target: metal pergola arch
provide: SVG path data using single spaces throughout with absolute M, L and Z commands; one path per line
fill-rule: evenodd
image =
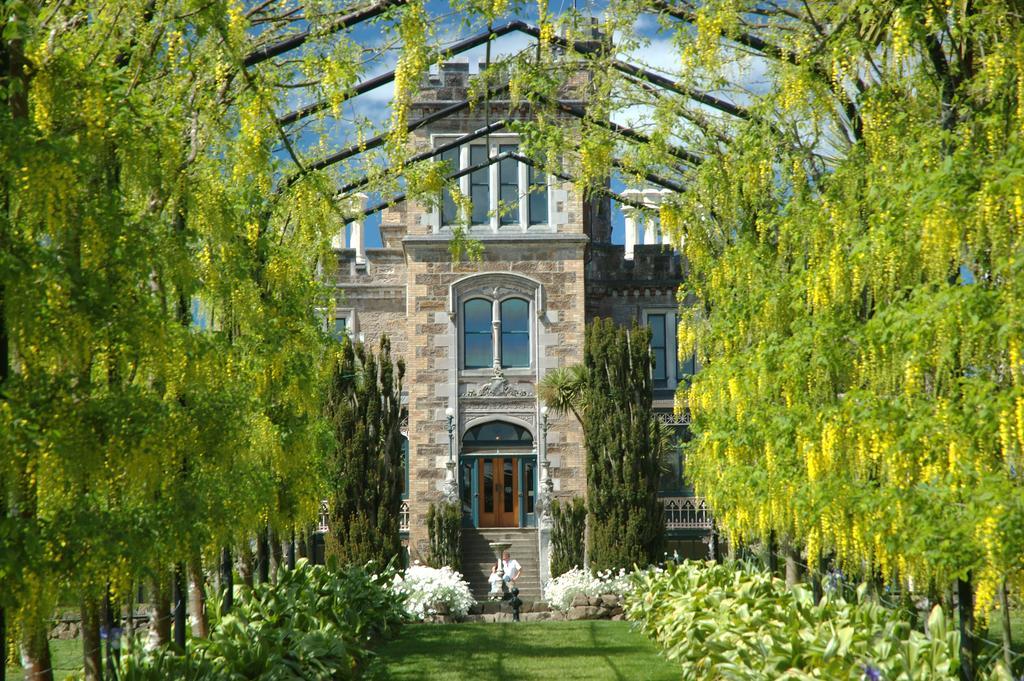
M 614 68 L 630 78 L 671 92 L 735 117 L 747 119 L 750 114 L 743 108 L 707 93 L 687 87 L 652 71 L 616 59 L 611 62 Z M 490 42 L 494 38 L 516 32 L 540 39 L 540 29 L 524 21 L 514 20 L 461 40 L 439 52 L 440 58 L 447 58 Z M 325 168 L 382 145 L 387 138 L 387 134 L 379 134 L 370 139 L 309 163 L 284 179 L 283 186 L 288 187 L 307 172 Z M 561 112 L 602 128 L 628 140 L 642 144 L 649 143 L 651 138 L 633 129 L 610 121 L 588 118 L 584 109 L 569 102 L 544 100 L 546 104 L 553 105 Z M 375 4 L 340 17 L 315 35 L 324 35 L 334 33 L 381 16 L 391 9 L 407 4 L 408 0 L 383 0 Z M 242 60 L 243 67 L 247 68 L 300 47 L 314 35 L 310 30 L 252 51 Z M 489 124 L 454 141 L 411 157 L 410 162 L 422 161 L 505 127 L 509 121 L 503 120 Z M 411 122 L 406 127 L 410 132 L 465 110 L 471 105 L 467 99 Z M 391 71 L 358 83 L 341 101 L 347 101 L 392 81 L 396 72 Z M 318 101 L 278 117 L 279 126 L 289 125 L 325 109 L 330 105 L 325 101 Z M 603 52 L 606 48 L 586 43 L 574 43 L 560 36 L 551 36 L 552 43 L 561 49 L 585 56 Z M 697 166 L 703 160 L 701 155 L 671 144 L 667 152 L 684 163 Z M 676 182 L 652 173 L 645 173 L 645 180 L 674 191 L 684 191 L 684 187 Z M 337 195 L 341 199 L 370 182 L 371 177 L 366 175 L 339 188 Z M 627 205 L 637 203 L 608 189 L 604 193 Z M 487 97 L 505 92 L 506 84 L 489 89 Z M 377 207 L 372 213 L 399 202 L 392 199 Z M 620 159 L 613 159 L 613 167 L 625 169 Z M 516 153 L 518 159 L 533 166 L 537 164 Z M 448 176 L 453 179 L 466 174 L 461 171 Z M 569 181 L 572 177 L 551 173 Z M 665 3 L 658 3 L 660 9 L 665 12 Z M 281 126 L 280 131 L 287 140 L 287 133 Z M 484 165 L 496 162 L 497 156 Z
M 547 172 L 542 166 L 531 158 L 516 152 L 506 151 L 492 157 L 488 157 L 487 161 L 461 169 L 446 176 L 448 180 L 454 180 L 469 174 L 489 167 L 494 164 L 507 159 L 513 159 Z M 405 201 L 407 198 L 405 194 L 398 194 L 386 200 L 360 211 L 360 215 L 365 218 Z M 642 202 L 625 196 L 606 188 L 597 188 L 598 192 L 621 203 L 641 210 L 651 208 Z M 666 188 L 680 192 L 686 190 L 682 186 L 663 179 L 667 184 L 652 181 Z M 575 178 L 560 171 L 549 173 L 562 180 L 574 183 Z

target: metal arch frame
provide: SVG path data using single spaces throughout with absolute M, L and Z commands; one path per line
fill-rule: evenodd
M 583 109 L 568 102 L 559 100 L 553 103 L 562 112 L 638 143 L 649 143 L 650 139 L 645 135 L 610 121 L 589 119 Z M 306 172 L 322 169 L 383 145 L 387 138 L 387 133 L 382 133 L 363 142 L 349 147 L 306 165 Z M 463 136 L 457 140 L 427 152 L 423 152 L 410 157 L 409 162 L 421 161 L 507 126 L 508 120 L 502 119 Z M 411 132 L 468 108 L 471 103 L 467 100 L 463 100 L 409 123 L 406 130 Z M 703 162 L 703 157 L 672 144 L 668 152 L 681 161 L 697 166 Z M 340 195 L 367 184 L 369 178 L 365 176 L 338 189 Z M 285 187 L 290 186 L 302 176 L 303 171 L 291 175 L 282 182 Z M 671 189 L 671 180 L 660 178 L 654 182 Z M 507 84 L 498 86 L 492 90 L 492 94 L 504 92 L 508 88 Z M 616 162 L 616 167 L 622 167 L 620 162 Z M 544 103 L 552 103 L 545 98 Z
M 447 179 L 452 180 L 457 179 L 473 172 L 487 168 L 494 164 L 507 159 L 513 159 L 534 167 L 541 166 L 532 159 L 516 152 L 507 151 L 488 158 L 486 162 L 476 164 L 447 175 Z M 401 193 L 375 205 L 362 210 L 359 214 L 363 219 L 407 200 L 407 194 Z M 606 188 L 598 188 L 596 191 L 623 204 L 642 210 L 648 210 L 651 208 L 642 202 L 625 196 Z M 686 188 L 669 180 L 655 176 L 649 176 L 652 182 L 681 193 Z M 565 181 L 574 182 L 575 178 L 570 175 L 560 172 L 550 172 L 556 177 Z
M 749 119 L 749 113 L 741 107 L 701 91 L 686 87 L 660 74 L 614 59 L 611 63 L 615 69 L 630 77 L 670 91 L 735 117 Z M 459 41 L 439 53 L 445 58 L 461 53 L 512 32 L 519 32 L 540 39 L 540 28 L 519 20 L 515 20 Z M 308 172 L 325 168 L 382 145 L 386 140 L 387 134 L 379 134 L 361 144 L 352 146 L 308 164 L 283 180 L 283 187 L 290 186 Z M 378 17 L 393 8 L 405 5 L 409 0 L 383 0 L 378 3 L 343 16 L 318 33 L 330 34 Z M 628 127 L 609 121 L 588 118 L 585 110 L 568 102 L 556 101 L 553 105 L 563 113 L 591 123 L 634 142 L 642 144 L 649 143 L 651 138 Z M 312 37 L 312 31 L 305 31 L 297 35 L 252 51 L 243 60 L 243 67 L 252 66 L 299 47 Z M 503 120 L 486 126 L 455 141 L 430 151 L 413 156 L 410 161 L 424 160 L 506 126 L 509 121 Z M 434 112 L 407 125 L 407 131 L 411 132 L 468 108 L 470 101 L 464 100 Z M 346 101 L 394 80 L 395 72 L 391 71 L 359 83 L 341 101 Z M 551 36 L 552 43 L 562 49 L 584 55 L 603 53 L 605 48 L 588 43 L 574 43 L 560 36 Z M 324 99 L 277 118 L 278 124 L 283 126 L 300 120 L 326 108 L 330 105 Z M 684 163 L 699 165 L 703 160 L 702 156 L 683 148 L 670 144 L 668 152 Z M 644 177 L 656 184 L 679 192 L 685 188 L 671 180 L 649 173 Z M 370 178 L 366 176 L 339 188 L 339 197 L 368 183 Z M 640 206 L 636 202 L 608 190 L 599 190 L 626 204 Z M 500 94 L 508 88 L 507 83 L 488 91 L 487 95 Z M 516 159 L 534 166 L 534 162 L 516 154 Z M 623 170 L 622 162 L 614 158 L 613 166 Z M 379 210 L 395 203 L 395 199 L 380 205 Z M 460 171 L 448 179 L 460 177 L 466 173 Z M 571 182 L 570 176 L 558 175 Z M 549 99 L 543 98 L 544 103 L 553 104 Z M 484 168 L 495 161 L 490 159 Z
M 750 119 L 750 114 L 743 108 L 702 91 L 686 87 L 671 79 L 649 70 L 638 67 L 617 59 L 612 61 L 612 66 L 621 73 L 647 82 L 739 118 Z M 520 20 L 514 20 L 456 42 L 439 53 L 439 58 L 446 59 L 484 44 L 494 39 L 517 31 L 539 40 L 540 28 Z M 392 81 L 396 71 L 390 71 L 359 83 L 340 101 L 347 101 Z M 287 125 L 329 108 L 332 104 L 325 100 L 320 100 L 277 118 L 280 124 Z M 551 36 L 552 43 L 563 49 L 583 55 L 598 54 L 602 49 L 588 44 L 574 43 L 560 36 Z

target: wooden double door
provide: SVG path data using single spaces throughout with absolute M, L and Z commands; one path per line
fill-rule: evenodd
M 531 526 L 534 521 L 534 514 L 536 475 L 535 457 L 531 456 L 513 456 L 497 454 L 493 456 L 486 455 L 476 458 L 472 465 L 475 526 L 480 527 L 512 527 Z
M 519 463 L 517 457 L 501 456 L 482 457 L 477 461 L 479 500 L 479 527 L 515 527 L 519 526 L 520 510 L 520 494 Z

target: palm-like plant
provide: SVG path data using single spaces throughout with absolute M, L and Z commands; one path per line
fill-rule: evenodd
M 583 423 L 582 417 L 586 410 L 585 399 L 585 387 L 587 383 L 587 369 L 583 364 L 566 367 L 562 367 L 551 370 L 543 377 L 538 386 L 538 393 L 543 402 L 553 411 L 559 414 L 572 413 L 579 422 Z

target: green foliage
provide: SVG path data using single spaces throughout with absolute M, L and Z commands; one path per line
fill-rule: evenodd
M 609 320 L 596 319 L 586 330 L 584 362 L 587 377 L 582 397 L 584 408 L 582 419 L 587 457 L 587 469 L 590 563 L 593 570 L 600 570 L 650 565 L 661 557 L 664 528 L 663 509 L 657 497 L 660 463 L 665 442 L 660 424 L 654 419 L 652 401 L 650 331 L 640 327 L 624 328 Z
M 132 652 L 123 659 L 120 678 L 130 681 L 146 681 L 171 678 L 211 681 L 228 678 L 268 679 L 357 679 L 374 660 L 372 648 L 395 636 L 406 618 L 402 596 L 390 588 L 391 573 L 373 575 L 362 568 L 350 566 L 337 571 L 299 561 L 296 570 L 284 571 L 276 585 L 266 584 L 257 586 L 251 595 L 229 614 L 214 621 L 209 639 L 193 641 L 187 658 L 172 654 L 165 650 Z
M 461 543 L 462 511 L 460 503 L 442 502 L 436 505 L 432 503 L 428 506 L 427 522 L 429 541 L 429 562 L 431 566 L 439 568 L 446 565 L 456 572 L 460 571 L 461 555 Z
M 555 578 L 576 567 L 584 566 L 585 548 L 586 508 L 582 498 L 574 497 L 568 502 L 553 500 L 551 509 L 553 524 L 551 532 L 551 577 Z
M 683 679 L 732 679 L 823 678 L 852 681 L 867 678 L 899 679 L 928 681 L 957 678 L 959 634 L 937 605 L 928 618 L 928 635 L 912 629 L 904 615 L 865 598 L 866 589 L 860 588 L 858 602 L 847 602 L 838 597 L 827 597 L 815 604 L 809 591 L 801 585 L 791 589 L 768 573 L 743 566 L 688 562 L 669 565 L 666 570 L 637 573 L 635 590 L 625 598 L 627 615 L 664 648 L 666 656 L 682 665 Z M 870 677 L 867 670 L 874 669 L 880 676 Z
M 360 343 L 353 344 L 344 339 L 332 367 L 325 408 L 327 418 L 333 430 L 333 450 L 329 457 L 327 480 L 329 488 L 330 530 L 326 538 L 326 554 L 344 564 L 364 564 L 368 562 L 385 565 L 400 557 L 399 513 L 404 476 L 403 439 L 400 428 L 404 412 L 401 402 L 402 381 L 405 371 L 404 361 L 392 361 L 388 336 L 382 336 L 377 354 Z

